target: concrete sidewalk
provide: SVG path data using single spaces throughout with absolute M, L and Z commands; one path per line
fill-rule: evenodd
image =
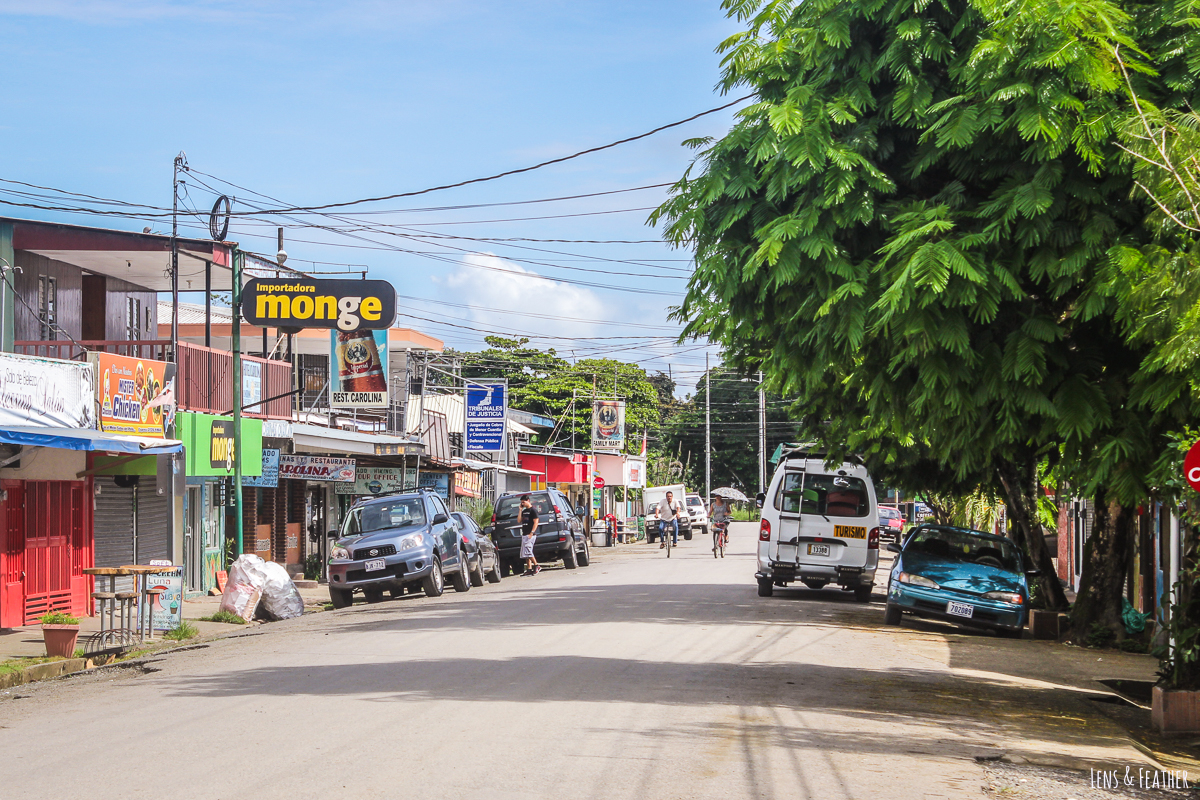
M 39 624 L 9 629 L 0 629 L 0 663 L 11 660 L 40 658 L 46 655 L 42 634 Z M 182 610 L 183 619 L 192 623 L 198 629 L 200 638 L 219 636 L 244 629 L 243 625 L 201 621 L 202 617 L 212 616 L 219 608 L 221 596 L 201 596 L 185 600 Z M 319 610 L 330 600 L 327 586 L 322 585 L 314 589 L 298 589 L 304 601 L 306 613 Z M 100 630 L 100 617 L 82 617 L 80 624 L 80 640 Z M 162 632 L 156 632 L 154 642 L 162 639 Z

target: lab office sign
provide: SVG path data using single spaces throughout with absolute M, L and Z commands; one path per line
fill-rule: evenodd
M 348 331 L 390 328 L 395 318 L 395 291 L 389 282 L 376 280 L 343 280 L 264 278 L 254 278 L 245 284 L 242 294 L 242 308 L 244 320 L 255 326 L 297 330 L 307 328 L 318 328 Z

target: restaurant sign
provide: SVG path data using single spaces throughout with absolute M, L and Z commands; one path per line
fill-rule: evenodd
M 312 481 L 355 482 L 356 464 L 355 459 L 297 455 L 281 455 L 279 462 L 279 477 L 285 479 L 300 479 Z
M 15 426 L 95 428 L 95 384 L 93 367 L 89 364 L 11 354 L 0 354 L 0 426 Z

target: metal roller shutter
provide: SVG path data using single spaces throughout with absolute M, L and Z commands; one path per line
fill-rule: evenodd
M 140 483 L 137 493 L 137 533 L 136 546 L 137 564 L 148 564 L 153 560 L 170 560 L 173 518 L 173 499 L 172 495 L 158 496 L 155 492 L 153 478 L 147 478 Z
M 134 489 L 117 487 L 112 478 L 97 477 L 94 484 L 100 493 L 95 497 L 94 532 L 95 567 L 118 567 L 134 563 Z M 117 580 L 117 591 L 131 591 L 133 587 L 133 577 L 122 577 Z M 108 585 L 106 580 L 97 583 L 97 587 Z

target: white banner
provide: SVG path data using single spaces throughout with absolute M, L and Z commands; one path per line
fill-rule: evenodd
M 0 426 L 15 426 L 81 428 L 96 428 L 95 407 L 95 375 L 92 364 L 11 354 L 0 354 Z
M 335 494 L 363 495 L 375 495 L 392 493 L 415 489 L 417 482 L 417 469 L 412 467 L 402 472 L 401 468 L 385 467 L 357 467 L 354 483 L 342 482 L 335 484 L 334 489 Z
M 355 482 L 356 463 L 355 459 L 312 456 L 281 455 L 279 461 L 279 479 L 299 479 L 315 481 L 344 482 Z

